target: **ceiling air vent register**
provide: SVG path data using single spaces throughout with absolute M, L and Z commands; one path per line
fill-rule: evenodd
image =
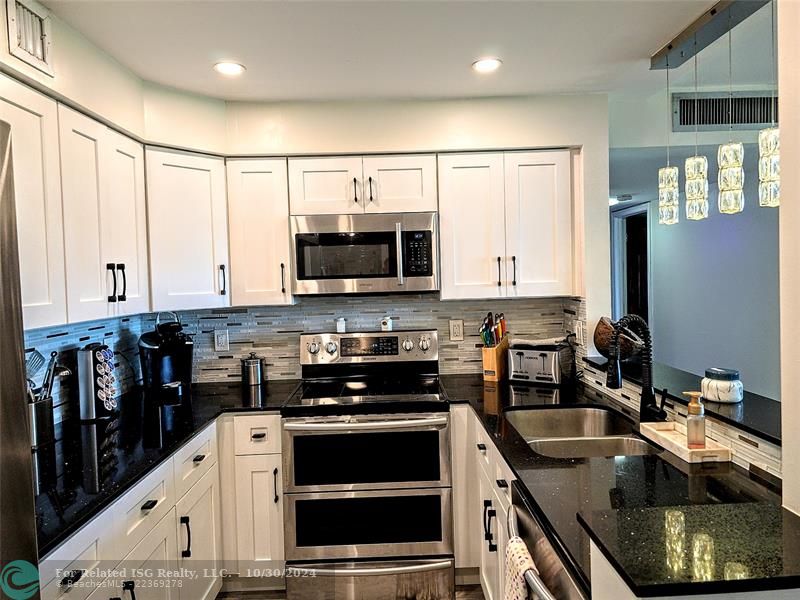
M 34 0 L 6 0 L 9 50 L 12 55 L 33 67 L 51 76 L 54 75 L 52 60 L 52 25 L 50 15 L 47 9 Z
M 772 90 L 734 92 L 732 102 L 728 92 L 700 92 L 697 97 L 697 108 L 695 108 L 695 93 L 676 93 L 672 95 L 673 132 L 694 132 L 696 124 L 698 131 L 722 131 L 729 130 L 731 126 L 729 112 L 729 108 L 732 116 L 732 129 L 737 130 L 760 130 L 777 121 L 777 98 Z M 775 104 L 773 116 L 772 107 L 773 101 Z

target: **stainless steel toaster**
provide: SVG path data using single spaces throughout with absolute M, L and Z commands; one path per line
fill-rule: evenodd
M 573 370 L 574 353 L 572 348 L 566 341 L 543 343 L 519 340 L 511 342 L 508 352 L 509 377 L 511 381 L 559 385 L 568 381 L 571 377 Z

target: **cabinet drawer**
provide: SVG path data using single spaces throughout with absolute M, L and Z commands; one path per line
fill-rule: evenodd
M 217 448 L 216 425 L 212 424 L 193 438 L 174 454 L 173 461 L 175 484 L 175 498 L 180 499 L 217 461 Z
M 113 507 L 99 515 L 52 552 L 39 563 L 41 594 L 42 600 L 84 600 L 103 581 L 103 577 L 90 578 L 84 575 L 79 578 L 80 585 L 72 588 L 62 585 L 65 572 L 74 571 L 77 578 L 79 571 L 85 572 L 100 569 L 102 561 L 105 568 L 117 562 L 123 556 L 115 544 L 116 537 L 114 511 Z
M 515 478 L 510 468 L 501 456 L 499 452 L 495 448 L 495 459 L 493 467 L 493 471 L 492 480 L 496 495 L 502 503 L 506 511 L 511 504 L 512 497 L 512 492 L 511 488 L 512 482 Z
M 173 470 L 173 461 L 169 460 L 148 475 L 114 504 L 120 529 L 117 538 L 120 553 L 124 555 L 140 542 L 148 533 L 175 505 L 175 500 Z
M 281 420 L 279 415 L 257 415 L 253 416 L 237 416 L 234 421 L 235 455 L 277 454 L 281 451 L 280 437 L 281 433 Z
M 476 423 L 475 432 L 475 445 L 473 449 L 477 464 L 484 471 L 488 479 L 492 474 L 492 465 L 495 448 L 493 442 L 480 423 Z

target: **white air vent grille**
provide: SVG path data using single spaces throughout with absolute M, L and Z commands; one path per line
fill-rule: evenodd
M 52 76 L 53 72 L 52 64 L 51 23 L 49 12 L 34 0 L 7 0 L 9 50 L 12 55 L 32 66 Z
M 673 123 L 673 132 L 694 131 L 696 126 L 699 131 L 717 131 L 729 129 L 731 120 L 735 130 L 753 130 L 763 128 L 778 120 L 777 98 L 769 91 L 746 92 L 734 92 L 732 99 L 728 92 L 700 93 L 695 100 L 695 93 L 678 93 L 672 95 Z

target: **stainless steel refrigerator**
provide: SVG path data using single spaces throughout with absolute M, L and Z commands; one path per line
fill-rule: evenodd
M 22 312 L 16 218 L 11 149 L 11 127 L 0 120 L 0 570 L 11 562 L 22 560 L 38 565 L 31 449 L 27 408 Z M 38 594 L 29 597 L 39 598 Z M 8 569 L 3 575 L 8 576 Z

